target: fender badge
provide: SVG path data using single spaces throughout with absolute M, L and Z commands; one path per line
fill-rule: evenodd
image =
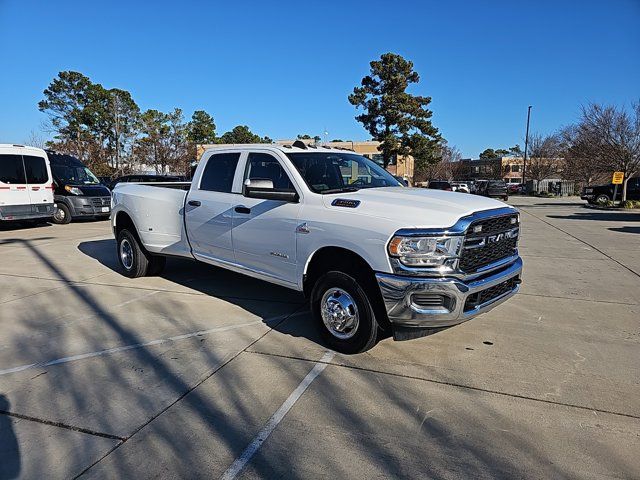
M 347 199 L 339 198 L 332 201 L 331 205 L 334 206 L 350 208 L 355 208 L 359 206 L 360 202 L 359 200 Z
M 297 226 L 296 231 L 296 233 L 305 234 L 311 233 L 307 223 L 306 222 Z

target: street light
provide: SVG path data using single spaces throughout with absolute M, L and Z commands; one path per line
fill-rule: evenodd
M 528 141 L 529 133 L 530 115 L 532 106 L 530 104 L 528 107 L 526 131 L 525 144 L 523 163 L 523 171 L 522 180 L 523 186 L 526 190 L 526 163 L 527 159 Z

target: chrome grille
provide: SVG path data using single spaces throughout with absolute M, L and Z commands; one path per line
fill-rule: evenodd
M 468 228 L 458 268 L 464 273 L 474 273 L 483 267 L 500 260 L 515 255 L 517 250 L 518 218 L 517 214 L 513 214 L 479 220 L 472 223 Z

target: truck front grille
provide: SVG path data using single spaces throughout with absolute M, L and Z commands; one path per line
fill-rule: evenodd
M 517 250 L 518 231 L 519 227 L 517 214 L 513 214 L 479 220 L 471 224 L 467 231 L 459 264 L 459 269 L 466 273 L 474 273 L 485 266 L 516 254 Z
M 499 297 L 515 289 L 520 282 L 519 277 L 513 277 L 508 280 L 471 295 L 465 300 L 464 311 L 467 312 L 475 308 Z

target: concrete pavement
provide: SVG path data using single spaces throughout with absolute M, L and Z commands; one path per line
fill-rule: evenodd
M 336 355 L 307 386 L 304 382 L 325 353 L 302 298 L 294 292 L 208 266 L 172 259 L 162 277 L 130 280 L 116 272 L 115 246 L 106 221 L 0 231 L 0 478 L 74 477 L 109 478 L 221 477 L 253 445 L 258 445 L 236 477 L 338 478 L 391 477 L 418 478 L 632 478 L 640 476 L 640 374 L 640 214 L 585 209 L 579 200 L 512 198 L 522 213 L 521 253 L 526 264 L 522 292 L 500 307 L 467 323 L 418 340 L 398 342 L 386 338 L 368 353 L 354 356 Z

